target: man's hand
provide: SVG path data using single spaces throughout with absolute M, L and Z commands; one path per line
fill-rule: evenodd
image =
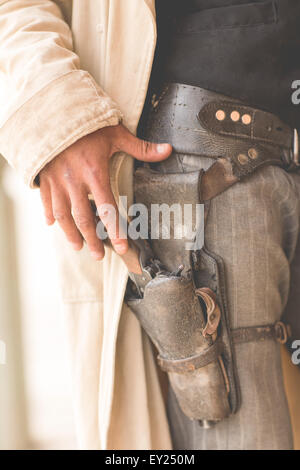
M 122 125 L 117 125 L 103 128 L 82 138 L 65 150 L 48 164 L 40 173 L 40 191 L 45 213 L 47 225 L 51 225 L 57 220 L 63 230 L 68 240 L 76 250 L 81 250 L 84 239 L 93 257 L 99 260 L 104 257 L 104 249 L 102 241 L 97 237 L 95 217 L 88 198 L 88 193 L 93 195 L 98 211 L 99 216 L 107 230 L 109 237 L 116 252 L 123 255 L 128 250 L 128 243 L 126 239 L 120 237 L 120 229 L 112 224 L 112 218 L 106 205 L 114 206 L 117 216 L 115 221 L 119 221 L 117 208 L 110 185 L 109 174 L 109 160 L 113 154 L 119 151 L 124 151 L 139 160 L 153 162 L 166 159 L 171 153 L 172 147 L 168 144 L 155 144 L 143 141 L 135 137 Z

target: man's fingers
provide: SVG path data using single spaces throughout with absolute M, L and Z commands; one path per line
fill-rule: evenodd
M 76 226 L 71 213 L 71 208 L 70 203 L 66 196 L 56 189 L 52 191 L 52 196 L 53 214 L 56 221 L 57 221 L 64 232 L 68 240 L 72 245 L 75 250 L 79 250 L 82 248 L 83 242 L 81 234 Z
M 100 236 L 104 239 L 107 234 L 115 250 L 119 254 L 125 254 L 129 245 L 125 234 L 120 226 L 118 209 L 114 199 L 109 180 L 109 159 L 115 152 L 123 151 L 142 161 L 153 162 L 158 162 L 167 158 L 172 152 L 171 144 L 155 144 L 139 139 L 132 134 L 122 125 L 108 126 L 79 140 L 50 162 L 41 173 L 41 194 L 45 211 L 47 223 L 52 224 L 56 219 L 75 249 L 80 249 L 85 239 L 91 253 L 98 259 L 102 258 L 104 254 L 103 244 Z M 96 227 L 96 222 L 88 198 L 88 191 L 93 194 L 99 216 L 108 233 L 106 234 L 102 224 Z
M 45 217 L 47 225 L 52 225 L 55 221 L 55 219 L 53 215 L 52 202 L 51 192 L 50 188 L 47 183 L 44 183 L 40 188 L 40 194 L 44 210 Z
M 120 255 L 125 253 L 128 248 L 128 242 L 124 235 L 120 226 L 119 225 L 119 216 L 118 209 L 111 190 L 108 175 L 105 180 L 101 179 L 101 181 L 95 181 L 90 185 L 90 189 L 96 203 L 98 215 L 106 229 L 109 238 L 115 251 Z
M 76 188 L 74 191 L 70 190 L 70 195 L 72 207 L 72 214 L 76 225 L 86 242 L 91 254 L 95 259 L 99 260 L 103 259 L 104 255 L 104 250 L 102 241 L 98 237 L 96 231 L 96 226 L 95 215 L 94 215 L 88 198 L 88 194 L 86 190 Z
M 119 149 L 131 155 L 137 159 L 143 161 L 155 162 L 163 160 L 170 156 L 172 152 L 172 146 L 167 143 L 152 143 L 138 138 L 132 134 L 124 127 L 123 127 L 118 138 L 118 145 Z

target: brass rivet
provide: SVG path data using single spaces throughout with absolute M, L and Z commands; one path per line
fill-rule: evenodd
M 250 115 L 249 114 L 245 114 L 242 116 L 242 120 L 243 124 L 248 125 L 250 124 L 252 119 Z
M 258 157 L 258 153 L 256 149 L 252 148 L 251 147 L 248 151 L 248 154 L 250 158 L 254 160 L 255 159 Z
M 239 154 L 237 158 L 240 164 L 243 165 L 247 164 L 248 160 L 248 159 L 247 155 L 243 154 Z
M 232 121 L 237 122 L 240 118 L 240 113 L 237 111 L 232 111 L 230 116 Z
M 222 110 L 218 110 L 215 115 L 217 120 L 222 121 L 225 119 L 226 115 L 224 111 Z

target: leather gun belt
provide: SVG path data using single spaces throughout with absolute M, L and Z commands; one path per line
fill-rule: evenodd
M 130 262 L 130 280 L 127 291 L 126 301 L 158 350 L 158 364 L 167 372 L 180 406 L 188 417 L 202 421 L 219 421 L 237 410 L 240 403 L 238 381 L 235 365 L 233 344 L 251 341 L 262 341 L 274 339 L 284 344 L 288 336 L 288 328 L 280 322 L 273 325 L 261 325 L 231 330 L 229 323 L 224 264 L 220 256 L 207 250 L 205 246 L 190 250 L 186 250 L 186 239 L 176 240 L 154 239 L 148 241 L 141 240 L 137 243 L 139 248 L 139 258 L 137 262 Z M 138 167 L 135 172 L 134 181 L 135 202 L 144 204 L 151 213 L 151 204 L 178 205 L 204 203 L 206 216 L 209 209 L 209 200 L 265 165 L 277 165 L 288 171 L 298 170 L 298 136 L 296 132 L 271 113 L 248 106 L 237 100 L 196 87 L 174 83 L 165 84 L 159 96 L 154 95 L 142 137 L 152 142 L 170 142 L 173 147 L 172 155 L 163 162 Z M 203 157 L 207 158 L 210 164 L 203 168 Z

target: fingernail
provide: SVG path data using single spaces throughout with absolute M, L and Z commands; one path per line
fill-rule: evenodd
M 81 244 L 72 243 L 71 246 L 72 244 L 73 249 L 77 251 L 81 250 L 82 246 Z
M 120 255 L 124 254 L 127 250 L 127 246 L 125 245 L 117 245 L 119 246 L 115 246 L 115 248 L 116 252 Z
M 169 146 L 168 144 L 158 144 L 156 148 L 157 148 L 157 152 L 162 154 L 166 152 L 166 151 Z
M 91 256 L 95 259 L 97 260 L 101 260 L 103 256 L 101 256 L 103 255 L 97 252 L 91 252 Z

